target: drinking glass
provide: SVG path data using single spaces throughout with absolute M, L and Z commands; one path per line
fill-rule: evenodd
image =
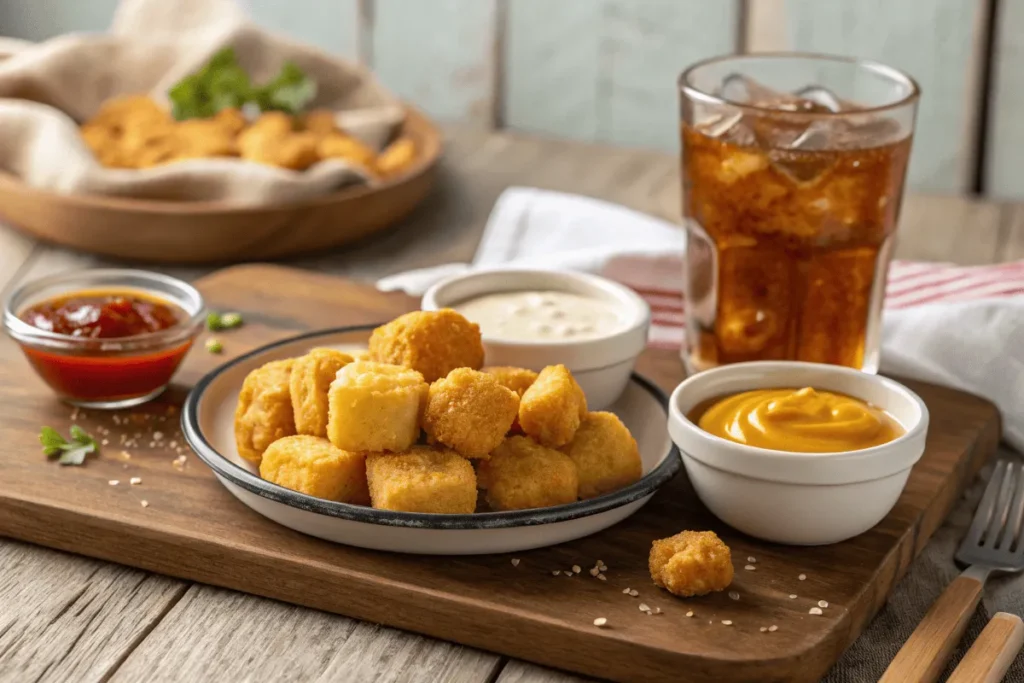
M 719 57 L 692 66 L 680 76 L 683 208 L 688 237 L 685 272 L 687 344 L 682 357 L 691 373 L 721 364 L 755 360 L 799 360 L 844 365 L 875 373 L 878 369 L 881 307 L 910 151 L 919 90 L 911 76 L 876 62 L 821 55 L 760 54 Z

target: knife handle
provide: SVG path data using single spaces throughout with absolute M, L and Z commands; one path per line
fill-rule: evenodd
M 994 615 L 948 679 L 946 683 L 999 683 L 1002 679 L 1024 644 L 1024 621 L 1017 615 L 1001 612 Z
M 961 639 L 968 623 L 978 604 L 982 594 L 983 582 L 974 577 L 961 574 L 951 583 L 929 610 L 881 677 L 878 683 L 935 683 L 944 669 L 954 649 Z

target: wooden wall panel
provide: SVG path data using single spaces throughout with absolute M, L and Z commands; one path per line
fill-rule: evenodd
M 358 0 L 243 0 L 242 4 L 248 9 L 256 23 L 296 40 L 316 46 L 328 52 L 354 60 L 358 58 L 359 42 L 359 15 Z
M 487 128 L 494 124 L 497 63 L 498 0 L 376 0 L 370 7 L 371 43 L 368 53 L 373 67 L 383 83 L 402 97 L 415 103 L 430 115 L 441 120 L 471 122 Z
M 739 3 L 733 0 L 565 0 L 508 0 L 505 60 L 504 121 L 511 128 L 568 138 L 657 147 L 674 151 L 678 145 L 678 125 L 676 81 L 681 69 L 700 58 L 736 50 Z
M 849 55 L 879 60 L 907 71 L 917 79 L 923 90 L 910 173 L 913 189 L 943 192 L 967 192 L 973 184 L 978 151 L 976 134 L 981 106 L 981 78 L 986 50 L 987 0 L 923 0 L 912 2 L 894 2 L 890 0 L 783 0 L 766 0 L 775 9 L 769 12 L 755 7 L 747 30 L 748 44 L 754 48 L 788 49 Z M 749 0 L 753 7 L 762 0 Z M 783 12 L 784 22 L 779 21 L 779 11 Z
M 1024 3 L 1019 0 L 1003 0 L 998 2 L 993 49 L 992 72 L 983 188 L 986 196 L 1007 199 L 1024 200 Z

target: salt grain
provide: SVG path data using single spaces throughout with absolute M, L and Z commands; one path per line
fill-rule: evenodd
M 512 558 L 511 560 L 511 564 L 515 567 L 516 567 L 520 564 L 520 560 L 517 558 Z
M 729 598 L 737 602 L 740 598 L 740 594 L 738 592 L 734 591 L 730 591 L 728 594 Z
M 807 578 L 805 574 L 801 574 L 798 576 L 798 580 L 803 581 Z
M 770 632 L 774 632 L 778 630 L 778 626 L 777 625 L 773 625 L 768 628 L 769 633 Z
M 753 564 L 749 564 L 744 567 L 744 569 L 748 571 L 752 571 L 756 570 L 756 568 Z
M 728 626 L 730 626 L 734 623 L 730 620 L 722 620 L 721 624 Z
M 824 609 L 824 608 L 828 608 L 829 604 L 826 600 L 821 600 L 818 602 L 818 606 Z
M 113 479 L 108 481 L 109 486 L 116 486 L 119 484 L 119 480 L 115 479 Z
M 594 625 L 598 627 L 604 627 L 607 623 L 607 619 L 603 617 L 599 617 L 594 620 Z
M 809 609 L 809 614 L 814 615 L 822 615 L 823 613 L 822 609 L 818 607 L 813 607 Z
M 131 477 L 129 481 L 130 485 L 138 485 L 142 483 L 142 479 L 139 477 Z

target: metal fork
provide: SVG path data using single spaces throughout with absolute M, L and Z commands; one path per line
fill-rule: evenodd
M 1024 571 L 1024 465 L 1001 459 L 996 465 L 973 519 L 971 526 L 956 554 L 956 561 L 969 567 L 947 587 L 900 650 L 881 678 L 879 683 L 934 683 L 944 669 L 954 649 L 961 639 L 968 623 L 980 600 L 985 581 L 993 572 L 1012 573 Z

